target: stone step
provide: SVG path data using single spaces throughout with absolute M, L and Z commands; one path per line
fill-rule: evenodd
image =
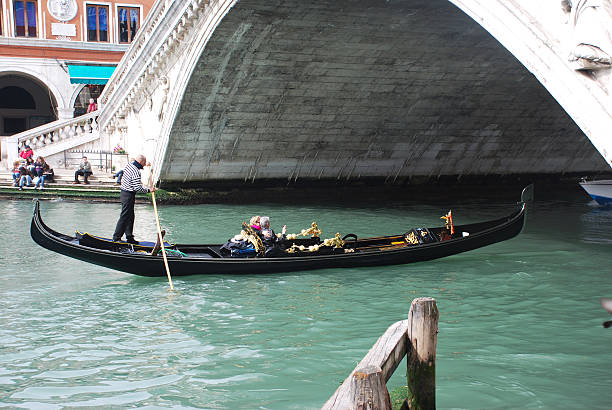
M 90 184 L 85 184 L 81 182 L 80 184 L 74 184 L 70 181 L 59 181 L 55 180 L 55 182 L 45 182 L 45 187 L 50 187 L 72 189 L 104 189 L 120 191 L 120 186 L 112 182 L 98 183 L 92 180 Z M 13 187 L 13 183 L 12 180 L 6 180 L 0 179 L 0 186 L 9 187 Z
M 88 179 L 89 184 L 84 184 L 82 178 L 80 178 L 80 184 L 73 184 L 74 176 L 69 177 L 55 175 L 53 182 L 45 181 L 45 188 L 63 189 L 72 190 L 108 190 L 109 192 L 120 191 L 120 186 L 116 184 L 114 179 L 110 178 L 105 178 L 101 179 L 93 178 Z M 7 188 L 14 188 L 12 177 L 10 174 L 0 174 L 0 186 Z
M 110 186 L 115 186 L 115 179 L 110 175 L 105 174 L 103 175 L 96 175 L 94 174 L 88 178 L 90 185 L 112 187 Z M 55 173 L 53 182 L 48 184 L 70 185 L 74 180 L 74 173 L 70 174 L 61 174 Z M 12 174 L 9 172 L 0 172 L 0 184 L 12 184 Z M 79 176 L 79 181 L 83 182 L 83 178 Z
M 24 187 L 23 191 L 11 186 L 4 186 L 0 185 L 0 198 L 13 199 L 34 199 L 32 198 L 49 199 L 81 200 L 90 201 L 119 203 L 119 190 L 111 188 L 93 187 L 90 185 L 71 185 L 70 187 L 52 186 L 46 187 L 42 190 L 31 187 Z M 141 203 L 149 203 L 147 196 L 138 194 L 136 198 L 136 202 Z
M 109 187 L 86 185 L 74 185 L 66 186 L 51 184 L 45 186 L 45 188 L 41 190 L 33 187 L 24 187 L 22 191 L 32 191 L 55 192 L 74 192 L 76 191 L 86 193 L 114 193 L 119 194 L 120 190 L 119 187 Z M 5 192 L 16 192 L 20 190 L 18 188 L 11 185 L 1 184 L 0 187 L 0 191 Z
M 25 187 L 21 190 L 13 186 L 12 173 L 10 170 L 0 170 L 0 198 L 23 199 L 39 198 L 44 199 L 49 199 L 60 198 L 74 200 L 89 200 L 107 202 L 119 202 L 120 186 L 116 184 L 112 174 L 99 170 L 94 170 L 94 174 L 88 178 L 90 184 L 83 184 L 83 177 L 79 177 L 81 184 L 73 184 L 74 178 L 74 169 L 68 169 L 60 168 L 54 170 L 54 182 L 46 182 L 44 189 L 40 190 L 33 187 Z M 149 200 L 145 194 L 138 194 L 136 201 L 140 203 L 148 203 Z

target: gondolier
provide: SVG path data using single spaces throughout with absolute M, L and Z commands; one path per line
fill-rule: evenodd
M 154 187 L 148 189 L 142 185 L 141 178 L 141 171 L 146 164 L 146 157 L 143 155 L 138 155 L 133 162 L 129 163 L 124 169 L 124 172 L 122 177 L 120 198 L 121 204 L 121 212 L 113 237 L 114 242 L 120 241 L 123 235 L 126 234 L 126 242 L 134 244 L 138 244 L 133 235 L 133 228 L 135 216 L 134 210 L 135 198 L 137 192 L 146 193 L 156 189 Z

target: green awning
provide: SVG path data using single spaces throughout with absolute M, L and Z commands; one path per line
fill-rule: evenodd
M 116 66 L 104 66 L 82 65 L 76 65 L 68 64 L 68 68 L 70 77 L 70 83 L 75 84 L 106 84 L 108 80 L 114 72 Z

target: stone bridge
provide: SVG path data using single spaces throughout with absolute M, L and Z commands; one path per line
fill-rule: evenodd
M 390 183 L 434 178 L 532 174 L 591 174 L 609 170 L 612 163 L 612 82 L 610 72 L 611 2 L 583 0 L 313 0 L 158 0 L 100 98 L 100 144 L 110 148 L 119 141 L 131 153 L 144 152 L 152 161 L 155 178 L 164 185 L 277 180 L 291 182 L 306 180 L 349 181 L 374 177 Z M 585 25 L 592 32 L 591 39 L 584 40 Z

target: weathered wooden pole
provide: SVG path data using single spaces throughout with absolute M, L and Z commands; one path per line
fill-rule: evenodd
M 354 410 L 358 408 L 356 400 L 360 394 L 361 388 L 357 386 L 366 379 L 370 379 L 368 383 L 377 396 L 388 396 L 388 391 L 386 387 L 386 383 L 406 355 L 409 342 L 407 335 L 409 322 L 407 319 L 395 323 L 387 329 L 357 366 L 338 388 L 328 401 L 323 405 L 322 410 Z M 380 372 L 380 380 L 372 381 L 372 372 L 376 373 Z M 382 410 L 391 407 L 371 407 Z M 382 402 L 378 400 L 372 400 L 372 404 Z M 376 370 L 367 370 L 371 368 Z
M 389 393 L 386 387 L 386 383 L 383 377 L 382 370 L 379 366 L 369 365 L 365 367 L 357 369 L 353 374 L 350 383 L 349 395 L 350 399 L 353 404 L 350 408 L 356 410 L 392 410 Z
M 434 298 L 417 298 L 412 301 L 408 319 L 409 324 L 408 335 L 411 345 L 408 350 L 407 364 L 408 408 L 412 410 L 417 410 L 435 409 L 435 367 L 439 312 Z

